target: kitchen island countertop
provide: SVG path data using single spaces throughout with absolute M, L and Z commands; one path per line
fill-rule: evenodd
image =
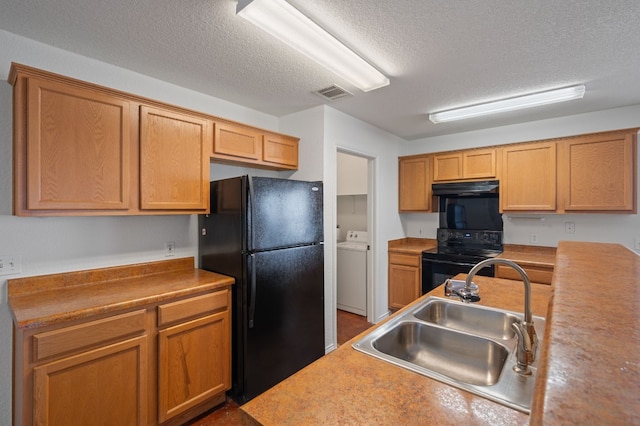
M 640 338 L 637 330 L 640 308 L 638 288 L 640 284 L 640 256 L 617 244 L 562 242 L 558 246 L 553 285 L 533 284 L 532 308 L 534 315 L 547 316 L 541 352 L 539 376 L 542 380 L 537 380 L 531 416 L 355 351 L 350 345 L 371 330 L 363 333 L 241 407 L 251 420 L 266 425 L 295 425 L 396 424 L 415 425 L 438 424 L 545 424 L 640 424 Z M 481 304 L 517 311 L 522 311 L 523 284 L 508 280 L 477 276 L 474 280 L 480 286 Z M 416 303 L 429 295 L 443 295 L 441 286 L 421 298 Z
M 385 362 L 357 351 L 350 346 L 368 330 L 241 407 L 243 411 L 261 424 L 268 425 L 378 425 L 473 424 L 510 425 L 527 424 L 529 416 L 502 405 Z M 522 311 L 524 294 L 523 285 L 515 281 L 483 277 L 473 280 L 480 286 L 481 304 L 517 311 Z M 549 285 L 533 284 L 532 309 L 535 315 L 545 316 L 551 289 Z M 443 297 L 442 285 L 409 306 L 431 295 Z

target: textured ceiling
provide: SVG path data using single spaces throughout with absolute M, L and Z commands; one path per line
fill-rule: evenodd
M 502 0 L 288 0 L 386 74 L 391 80 L 390 86 L 364 93 L 235 15 L 236 0 L 55 0 L 0 0 L 0 29 L 90 57 L 277 116 L 284 115 L 324 103 L 408 140 L 631 105 L 640 104 L 640 0 L 515 0 L 506 2 Z M 428 121 L 426 113 L 536 91 L 576 84 L 585 83 L 588 91 L 582 100 L 484 118 L 435 125 Z M 330 103 L 312 92 L 336 83 L 355 94 Z

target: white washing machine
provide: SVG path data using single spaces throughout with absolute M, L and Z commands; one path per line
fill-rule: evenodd
M 348 231 L 346 241 L 337 244 L 337 308 L 346 311 L 365 316 L 367 315 L 366 309 L 367 293 L 367 260 L 369 247 L 368 240 L 368 233 L 364 231 Z

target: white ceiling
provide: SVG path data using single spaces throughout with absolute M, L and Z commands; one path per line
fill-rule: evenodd
M 640 104 L 640 1 L 636 0 L 394 0 L 288 0 L 391 78 L 390 86 L 364 93 L 235 15 L 236 0 L 55 0 L 0 0 L 0 29 L 90 57 L 277 116 L 327 103 L 340 110 L 408 140 L 631 105 Z M 585 83 L 588 91 L 582 100 L 484 118 L 435 125 L 428 120 L 426 113 L 578 83 Z M 355 94 L 330 103 L 312 92 L 336 83 Z

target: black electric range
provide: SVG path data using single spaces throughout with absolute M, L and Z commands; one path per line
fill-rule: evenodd
M 460 273 L 468 273 L 473 266 L 483 260 L 497 256 L 502 253 L 503 249 L 502 239 L 503 235 L 502 231 L 468 230 L 439 229 L 437 231 L 437 248 L 422 251 L 422 294 L 427 293 L 448 279 Z M 480 270 L 477 275 L 494 276 L 494 266 L 492 265 Z

